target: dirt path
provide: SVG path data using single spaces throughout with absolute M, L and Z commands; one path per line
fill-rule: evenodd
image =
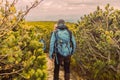
M 54 64 L 47 56 L 47 62 L 48 60 L 47 64 L 48 70 L 47 68 L 48 74 L 48 79 L 46 80 L 53 80 L 53 74 Z M 60 72 L 59 77 L 60 79 L 58 80 L 64 80 L 64 72 L 62 67 L 60 67 Z M 80 79 L 75 79 L 72 75 L 71 73 L 70 76 L 70 80 L 82 80 Z

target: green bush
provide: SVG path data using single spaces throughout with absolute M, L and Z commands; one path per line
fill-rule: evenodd
M 6 0 L 5 6 L 1 1 L 0 12 L 0 18 L 1 16 L 0 23 L 0 80 L 46 80 L 46 58 L 45 54 L 44 54 L 42 49 L 42 45 L 39 41 L 40 35 L 36 35 L 40 33 L 41 32 L 36 32 L 37 28 L 35 26 L 31 27 L 27 26 L 24 19 L 23 18 L 23 13 L 17 12 L 17 10 L 15 8 L 14 4 L 10 3 Z M 4 9 L 6 6 L 6 12 Z
M 42 45 L 39 41 L 39 37 L 38 39 L 36 35 L 33 35 L 32 32 L 37 33 L 34 30 L 32 31 L 28 29 L 28 30 L 21 28 L 20 28 L 16 31 L 11 31 L 11 33 L 9 33 L 9 34 L 5 36 L 4 40 L 0 40 L 2 41 L 0 44 L 1 44 L 0 49 L 0 73 L 1 77 L 0 78 L 2 79 L 6 78 L 4 79 L 11 79 L 11 78 L 16 80 L 29 79 L 34 80 L 32 79 L 38 80 L 36 79 L 40 80 L 38 79 L 39 77 L 40 79 L 41 80 L 45 80 L 46 78 L 46 61 L 45 57 L 46 58 L 45 54 L 44 54 L 42 49 Z M 31 33 L 32 35 L 34 36 L 30 37 Z M 35 38 L 32 38 L 33 37 Z
M 77 51 L 75 55 L 74 56 L 76 66 L 73 66 L 78 68 L 75 68 L 75 70 L 78 74 L 82 76 L 86 79 L 91 80 L 119 80 L 120 78 L 120 10 L 117 10 L 112 7 L 109 6 L 109 3 L 105 8 L 104 10 L 103 10 L 98 7 L 97 6 L 97 10 L 92 13 L 91 13 L 87 15 L 83 15 L 85 16 L 80 18 L 82 19 L 79 21 L 78 22 L 75 27 L 77 28 L 77 31 L 75 32 L 76 36 L 77 44 Z

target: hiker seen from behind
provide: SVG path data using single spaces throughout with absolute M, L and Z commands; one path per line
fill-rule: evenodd
M 49 54 L 50 52 L 50 58 L 51 60 L 54 59 L 54 76 L 53 74 L 54 79 L 52 80 L 59 80 L 59 74 L 60 66 L 63 65 L 64 69 L 64 79 L 66 80 L 70 80 L 70 63 L 71 57 L 75 51 L 76 45 L 75 39 L 72 33 L 65 24 L 65 21 L 63 19 L 59 19 L 61 20 L 58 20 L 57 25 L 57 29 L 54 31 L 53 32 L 51 36 L 50 45 L 50 49 Z M 53 55 L 55 55 L 55 59 L 54 57 Z

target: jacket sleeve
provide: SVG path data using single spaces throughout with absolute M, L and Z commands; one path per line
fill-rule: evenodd
M 74 37 L 72 33 L 72 42 L 73 46 L 72 55 L 75 51 L 76 47 L 76 42 Z
M 54 51 L 54 47 L 55 41 L 56 40 L 55 37 L 55 32 L 53 32 L 51 36 L 50 44 L 50 48 L 49 52 L 50 56 L 49 56 L 52 60 L 52 55 Z

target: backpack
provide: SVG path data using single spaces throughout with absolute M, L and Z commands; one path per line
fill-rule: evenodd
M 66 56 L 71 55 L 72 51 L 72 49 L 73 49 L 71 45 L 71 41 L 72 33 L 67 29 L 62 29 L 64 30 L 58 29 L 55 33 L 56 41 L 55 42 L 55 46 L 56 50 L 55 48 L 56 53 L 58 53 L 63 56 Z

